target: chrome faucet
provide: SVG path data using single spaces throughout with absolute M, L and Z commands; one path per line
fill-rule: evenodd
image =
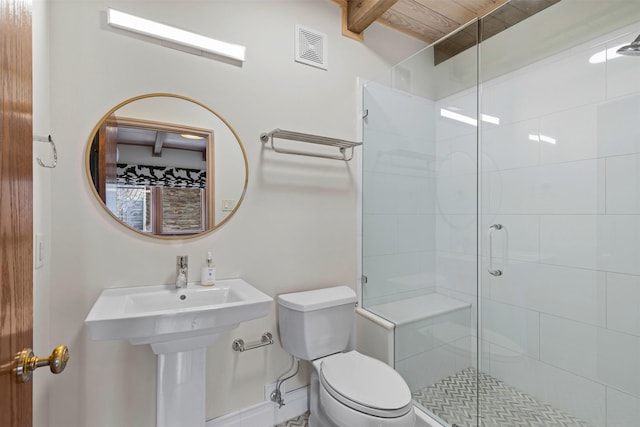
M 188 268 L 188 256 L 177 256 L 176 271 L 176 280 L 175 284 L 176 288 L 183 288 L 187 286 Z

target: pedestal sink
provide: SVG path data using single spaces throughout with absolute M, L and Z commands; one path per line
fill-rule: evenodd
M 263 317 L 269 313 L 273 299 L 241 279 L 226 279 L 217 281 L 214 287 L 189 286 L 181 289 L 166 285 L 106 289 L 102 291 L 85 320 L 90 338 L 94 340 L 112 340 L 123 339 L 134 345 L 149 344 L 157 357 L 157 427 L 201 427 L 205 425 L 205 365 L 206 347 L 215 341 L 221 332 L 236 328 L 241 322 Z

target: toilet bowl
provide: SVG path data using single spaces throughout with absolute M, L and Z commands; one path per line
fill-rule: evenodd
M 278 297 L 280 341 L 287 352 L 300 359 L 310 361 L 314 369 L 311 378 L 309 427 L 413 427 L 415 422 L 411 393 L 403 378 L 391 367 L 378 360 L 354 351 L 346 351 L 355 317 L 355 293 L 348 287 L 343 286 L 304 292 L 285 294 Z
M 346 353 L 340 353 L 317 360 L 312 363 L 319 378 L 318 397 L 324 413 L 329 421 L 329 426 L 346 427 L 391 426 L 396 427 L 413 426 L 415 418 L 410 390 L 400 375 L 389 366 L 380 361 L 354 351 Z

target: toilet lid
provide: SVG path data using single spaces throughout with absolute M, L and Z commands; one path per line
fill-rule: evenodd
M 320 371 L 321 381 L 329 393 L 342 403 L 354 409 L 377 416 L 389 418 L 402 416 L 412 409 L 411 392 L 403 379 L 394 369 L 382 362 L 354 351 L 346 353 L 339 353 L 322 360 Z

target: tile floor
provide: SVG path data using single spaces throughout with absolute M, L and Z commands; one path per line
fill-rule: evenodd
M 531 396 L 519 391 L 497 379 L 483 373 L 479 373 L 473 368 L 468 368 L 435 384 L 417 392 L 413 393 L 414 400 L 453 426 L 464 427 L 476 426 L 477 415 L 476 394 L 480 392 L 480 415 L 482 427 L 532 427 L 590 427 L 585 422 L 562 412 L 546 403 L 538 401 Z M 479 391 L 476 387 L 477 377 L 480 382 Z
M 309 414 L 307 411 L 306 413 L 300 416 L 277 425 L 277 426 L 274 427 L 308 427 L 308 420 Z

